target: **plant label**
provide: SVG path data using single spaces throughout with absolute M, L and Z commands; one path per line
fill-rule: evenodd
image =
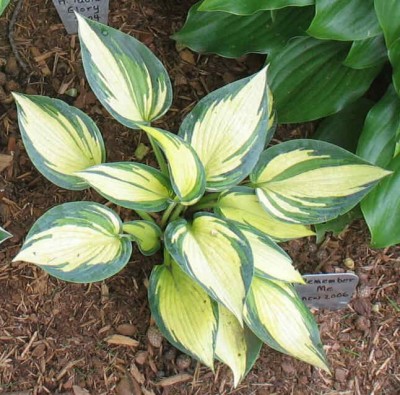
M 88 18 L 102 23 L 107 24 L 108 20 L 109 4 L 109 0 L 52 0 L 64 25 L 69 35 L 70 34 L 75 34 L 78 30 L 78 26 L 74 11 Z
M 305 285 L 300 285 L 296 284 L 295 287 L 300 297 L 306 305 L 319 309 L 339 310 L 340 309 L 345 308 L 351 299 L 359 280 L 358 276 L 353 273 L 332 273 L 330 274 L 314 274 L 304 275 L 303 277 L 307 284 Z

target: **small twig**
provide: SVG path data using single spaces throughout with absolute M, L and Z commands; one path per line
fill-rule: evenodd
M 27 73 L 29 73 L 29 69 L 28 65 L 24 62 L 19 54 L 14 38 L 14 29 L 17 19 L 17 18 L 22 7 L 23 1 L 24 0 L 17 0 L 17 3 L 13 12 L 9 25 L 8 37 L 12 51 L 17 61 L 23 70 Z
M 79 363 L 84 361 L 84 358 L 81 358 L 81 359 L 69 362 L 60 372 L 56 377 L 56 381 L 57 381 L 61 380 L 68 371 L 69 370 L 73 368 L 73 367 Z
M 31 338 L 29 342 L 23 351 L 20 357 L 21 360 L 24 359 L 25 355 L 27 354 L 33 343 L 35 341 L 38 334 L 38 333 L 39 332 L 35 331 Z

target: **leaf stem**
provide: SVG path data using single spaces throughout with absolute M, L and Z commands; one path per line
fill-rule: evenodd
M 135 210 L 135 212 L 138 216 L 144 220 L 152 222 L 156 223 L 155 222 L 155 221 L 153 217 L 152 217 L 147 213 L 143 211 L 139 210 Z
M 172 266 L 171 265 L 171 257 L 169 253 L 165 247 L 164 248 L 164 261 L 163 263 L 168 267 Z
M 190 212 L 192 213 L 196 212 L 200 210 L 206 209 L 210 209 L 215 207 L 218 205 L 218 201 L 216 200 L 214 201 L 213 201 L 202 203 L 198 203 L 190 208 Z
M 201 203 L 206 203 L 206 202 L 218 200 L 219 196 L 220 196 L 220 192 L 216 192 L 212 193 L 209 193 L 205 195 L 201 198 L 197 204 Z
M 220 194 L 219 192 L 215 193 L 211 193 L 206 195 L 198 202 L 194 205 L 190 207 L 190 212 L 194 212 L 203 209 L 211 208 L 215 207 L 218 203 L 218 201 Z
M 175 209 L 173 213 L 171 215 L 169 219 L 169 222 L 171 222 L 179 217 L 179 216 L 182 212 L 182 211 L 186 210 L 186 206 L 179 204 Z
M 252 188 L 254 189 L 257 188 L 258 184 L 256 184 L 250 181 L 246 181 L 248 182 L 245 182 L 239 185 L 242 186 Z
M 162 218 L 161 219 L 160 226 L 163 230 L 167 223 L 170 216 L 172 212 L 178 203 L 176 202 L 172 202 L 163 214 Z
M 161 150 L 156 141 L 149 135 L 147 135 L 151 144 L 153 151 L 161 171 L 164 175 L 168 176 L 169 174 L 168 166 Z

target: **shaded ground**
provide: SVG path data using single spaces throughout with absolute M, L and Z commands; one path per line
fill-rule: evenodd
M 225 366 L 217 364 L 215 374 L 182 355 L 154 333 L 149 339 L 147 332 L 152 323 L 147 304 L 146 284 L 152 265 L 159 263 L 158 257 L 143 259 L 136 251 L 129 265 L 118 275 L 102 283 L 87 285 L 68 284 L 49 277 L 38 268 L 21 262 L 11 263 L 32 223 L 49 208 L 62 202 L 77 200 L 93 200 L 105 203 L 103 198 L 91 191 L 77 192 L 64 191 L 46 181 L 31 165 L 19 137 L 14 106 L 8 92 L 14 90 L 58 97 L 78 106 L 95 119 L 105 138 L 109 161 L 135 160 L 134 152 L 139 142 L 148 143 L 140 133 L 130 131 L 113 120 L 95 99 L 86 82 L 81 64 L 77 37 L 66 35 L 50 0 L 25 0 L 15 28 L 15 40 L 22 58 L 27 64 L 28 75 L 15 62 L 5 35 L 12 8 L 0 20 L 0 71 L 6 78 L 0 84 L 0 153 L 14 153 L 12 165 L 0 172 L 0 223 L 15 236 L 0 247 L 0 393 L 39 394 L 174 394 L 258 394 L 383 394 L 394 395 L 400 393 L 399 345 L 400 303 L 399 289 L 400 247 L 377 251 L 368 248 L 368 233 L 363 222 L 357 222 L 338 238 L 329 237 L 322 245 L 316 245 L 313 238 L 287 243 L 285 247 L 302 273 L 347 271 L 344 258 L 353 258 L 360 281 L 356 296 L 348 308 L 339 312 L 319 311 L 316 315 L 332 370 L 332 376 L 264 347 L 259 360 L 244 382 L 236 390 L 232 386 L 232 375 Z M 261 65 L 261 58 L 253 56 L 238 60 L 228 60 L 212 56 L 200 56 L 187 50 L 178 52 L 169 36 L 181 25 L 190 3 L 182 1 L 143 1 L 122 0 L 111 2 L 110 24 L 137 37 L 151 48 L 167 67 L 173 83 L 175 98 L 171 109 L 158 125 L 176 132 L 182 119 L 198 100 L 209 91 L 254 72 Z M 312 127 L 281 129 L 279 139 L 296 138 L 312 132 Z M 107 341 L 111 335 L 120 333 L 138 341 L 135 346 L 113 345 Z M 122 209 L 120 214 L 124 220 L 130 218 L 130 211 Z M 66 95 L 71 88 L 77 89 L 78 97 Z M 143 161 L 152 162 L 149 154 Z

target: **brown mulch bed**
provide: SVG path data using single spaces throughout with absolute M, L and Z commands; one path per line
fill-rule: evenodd
M 265 347 L 256 365 L 238 388 L 233 388 L 231 373 L 225 365 L 217 364 L 214 373 L 177 351 L 155 333 L 148 337 L 148 328 L 154 326 L 148 309 L 146 285 L 151 268 L 161 257 L 143 258 L 135 251 L 129 264 L 121 273 L 103 282 L 90 285 L 65 283 L 49 276 L 33 265 L 11 261 L 16 254 L 28 229 L 39 216 L 52 206 L 66 201 L 93 200 L 105 203 L 104 199 L 92 191 L 74 192 L 61 190 L 42 177 L 30 163 L 19 136 L 15 107 L 9 94 L 11 90 L 60 98 L 79 107 L 96 120 L 105 139 L 109 161 L 136 159 L 134 152 L 139 143 L 148 143 L 140 133 L 130 131 L 114 121 L 95 99 L 85 79 L 81 63 L 77 36 L 66 34 L 51 1 L 47 0 L 24 1 L 15 28 L 15 40 L 20 56 L 27 65 L 28 73 L 19 66 L 10 48 L 6 34 L 12 7 L 0 19 L 0 74 L 0 123 L 0 153 L 13 155 L 12 164 L 0 172 L 0 223 L 15 236 L 0 246 L 0 393 L 29 394 L 145 394 L 222 394 L 319 394 L 394 395 L 400 393 L 400 298 L 399 293 L 400 247 L 372 251 L 368 246 L 368 232 L 363 222 L 356 222 L 337 238 L 330 236 L 319 246 L 312 238 L 286 243 L 285 247 L 302 273 L 313 273 L 318 267 L 324 272 L 343 272 L 349 270 L 344 264 L 345 258 L 352 258 L 361 281 L 349 307 L 340 311 L 317 311 L 316 315 L 332 370 L 332 376 Z M 256 56 L 233 60 L 195 54 L 186 49 L 179 52 L 169 36 L 181 26 L 191 2 L 167 0 L 111 1 L 110 25 L 135 36 L 151 48 L 167 68 L 174 86 L 174 104 L 158 125 L 168 130 L 177 131 L 181 121 L 199 99 L 216 88 L 252 73 L 260 67 L 262 59 Z M 279 138 L 294 138 L 309 133 L 310 126 L 280 129 Z M 110 344 L 110 335 L 125 335 L 138 341 L 134 345 Z M 120 209 L 123 220 L 129 218 L 130 212 Z M 70 97 L 71 89 L 77 89 L 77 97 Z M 152 162 L 152 156 L 148 154 L 143 161 Z

